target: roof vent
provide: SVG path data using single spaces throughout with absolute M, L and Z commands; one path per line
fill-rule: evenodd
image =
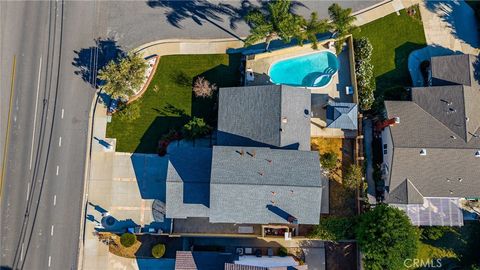
M 456 139 L 456 136 L 452 135 L 449 137 L 454 140 Z
M 467 123 L 469 121 L 469 117 L 467 117 L 465 119 Z
M 475 157 L 480 158 L 480 150 L 477 150 L 475 153 Z
M 421 149 L 420 152 L 421 157 L 422 156 L 426 156 L 427 154 L 427 150 L 425 149 Z
M 307 109 L 304 110 L 304 115 L 306 116 L 310 116 L 310 111 Z
M 287 117 L 282 117 L 282 123 L 287 123 L 288 121 Z
M 461 182 L 463 181 L 463 178 L 458 178 L 458 181 Z

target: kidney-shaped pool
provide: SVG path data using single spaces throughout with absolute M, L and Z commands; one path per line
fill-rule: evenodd
M 283 84 L 292 86 L 313 87 L 323 87 L 329 84 L 332 78 L 337 72 L 339 68 L 339 62 L 335 54 L 329 51 L 322 51 L 306 55 L 290 58 L 273 63 L 270 68 L 269 71 L 270 80 L 276 84 Z

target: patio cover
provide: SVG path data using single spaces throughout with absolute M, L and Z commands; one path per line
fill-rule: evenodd
M 357 130 L 357 126 L 358 122 L 357 123 L 358 108 L 357 104 L 353 103 L 349 103 L 329 102 L 327 109 L 327 128 L 337 128 L 351 130 Z

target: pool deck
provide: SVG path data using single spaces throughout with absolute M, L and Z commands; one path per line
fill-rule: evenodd
M 346 46 L 340 55 L 337 56 L 340 64 L 338 72 L 332 78 L 330 82 L 327 86 L 320 88 L 310 88 L 312 95 L 312 110 L 313 116 L 311 120 L 311 137 L 355 138 L 357 132 L 333 128 L 326 128 L 326 111 L 325 106 L 328 101 L 344 102 L 349 103 L 353 102 L 353 95 L 346 95 L 346 86 L 352 86 L 350 70 L 348 45 Z M 255 55 L 255 59 L 247 60 L 246 69 L 252 69 L 254 74 L 254 80 L 245 82 L 247 86 L 272 84 L 268 72 L 271 65 L 277 61 L 289 58 L 327 50 L 335 54 L 335 49 L 328 50 L 328 41 L 319 45 L 318 51 L 313 49 L 307 44 L 302 47 L 297 46 L 288 49 L 265 53 Z

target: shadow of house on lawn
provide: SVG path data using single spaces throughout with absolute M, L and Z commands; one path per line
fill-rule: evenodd
M 395 68 L 381 75 L 376 77 L 376 82 L 375 99 L 376 107 L 380 109 L 383 108 L 383 100 L 408 100 L 409 94 L 406 89 L 407 88 L 412 86 L 412 82 L 408 67 L 408 56 L 414 51 L 427 46 L 425 44 L 421 44 L 409 42 L 406 42 L 395 49 Z
M 101 39 L 99 38 L 95 40 L 95 45 L 88 48 L 83 48 L 78 51 L 74 51 L 76 56 L 73 60 L 72 65 L 78 69 L 75 72 L 75 74 L 80 76 L 85 82 L 89 84 L 96 89 L 101 83 L 97 76 L 99 71 L 112 60 L 114 60 L 121 56 L 123 56 L 126 54 L 119 46 L 115 40 L 109 38 L 107 39 Z
M 217 123 L 218 109 L 218 94 L 219 88 L 228 87 L 240 86 L 240 79 L 241 77 L 240 70 L 242 54 L 228 54 L 228 65 L 222 64 L 216 66 L 202 73 L 195 76 L 192 81 L 192 86 L 198 77 L 203 77 L 211 83 L 217 85 L 217 91 L 209 98 L 196 97 L 192 91 L 192 100 L 191 113 L 192 117 L 197 117 L 202 118 L 211 126 L 215 128 Z

